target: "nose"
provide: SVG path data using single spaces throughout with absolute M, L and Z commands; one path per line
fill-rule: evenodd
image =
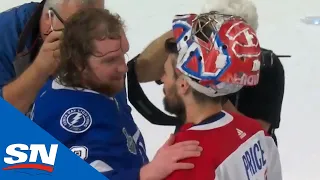
M 127 73 L 128 69 L 128 67 L 126 63 L 125 59 L 124 57 L 122 61 L 121 59 L 121 64 L 119 64 L 118 71 L 118 72 L 123 73 Z
M 160 79 L 161 80 L 156 80 L 155 82 L 159 85 L 163 84 L 165 79 L 165 75 L 163 74 Z

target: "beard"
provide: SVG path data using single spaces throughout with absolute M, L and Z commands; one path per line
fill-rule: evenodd
M 184 122 L 185 120 L 186 112 L 185 105 L 181 97 L 178 96 L 175 86 L 174 86 L 168 91 L 170 91 L 169 94 L 173 94 L 172 95 L 170 99 L 166 94 L 163 100 L 164 108 L 166 111 L 172 114 L 176 115 L 179 120 L 179 121 Z
M 98 84 L 90 86 L 92 87 L 91 89 L 98 92 L 106 95 L 111 97 L 115 96 L 115 95 L 123 90 L 124 86 L 124 85 L 115 84 L 109 83 L 111 84 Z
M 116 95 L 117 93 L 121 92 L 124 88 L 125 83 L 123 78 L 123 80 L 111 80 L 111 81 L 107 83 L 103 83 L 91 80 L 86 82 L 86 85 L 92 90 L 106 95 L 110 97 L 112 97 Z

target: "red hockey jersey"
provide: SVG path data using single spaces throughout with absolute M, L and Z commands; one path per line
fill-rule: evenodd
M 260 124 L 256 121 L 247 117 L 237 114 L 230 114 L 223 111 L 206 119 L 201 123 L 196 125 L 192 124 L 185 124 L 176 135 L 176 142 L 179 142 L 187 140 L 198 140 L 203 150 L 200 157 L 186 159 L 180 162 L 190 162 L 196 166 L 190 170 L 179 170 L 172 173 L 166 180 L 268 180 L 281 180 L 282 178 L 280 160 L 278 150 L 273 140 L 262 128 Z

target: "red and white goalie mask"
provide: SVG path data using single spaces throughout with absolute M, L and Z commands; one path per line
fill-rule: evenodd
M 186 76 L 186 78 L 191 86 L 200 92 L 212 97 L 221 96 L 236 92 L 244 86 L 253 86 L 257 84 L 259 80 L 260 60 L 261 49 L 255 31 L 242 18 L 228 15 L 220 14 L 216 11 L 199 15 L 194 14 L 180 15 L 176 15 L 173 21 L 173 27 L 174 37 L 176 41 L 178 54 L 177 65 L 177 69 Z

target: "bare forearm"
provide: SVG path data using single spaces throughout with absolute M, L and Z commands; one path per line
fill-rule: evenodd
M 31 65 L 25 72 L 14 81 L 3 87 L 3 97 L 4 99 L 23 113 L 26 113 L 29 109 L 30 105 L 31 106 L 35 99 L 37 94 L 47 80 L 48 78 L 48 74 L 40 71 L 37 69 L 35 65 Z
M 168 56 L 168 52 L 167 54 L 164 44 L 165 46 L 165 41 L 169 38 L 173 37 L 173 34 L 171 30 L 170 30 L 149 44 L 145 50 L 140 54 L 136 63 L 136 70 L 139 82 L 146 82 L 153 81 L 161 79 L 160 78 L 163 74 L 163 66 Z M 151 73 L 150 71 L 149 73 L 151 65 L 153 67 Z

